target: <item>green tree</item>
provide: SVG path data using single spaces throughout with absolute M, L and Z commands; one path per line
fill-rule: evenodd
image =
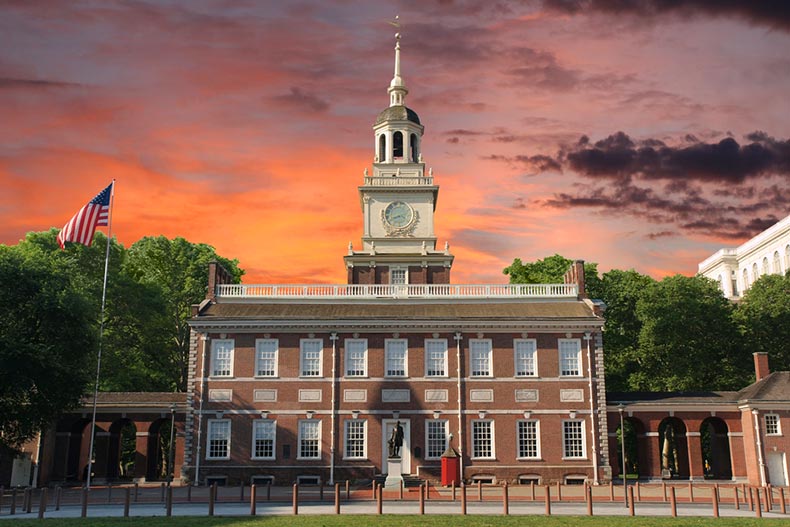
M 10 453 L 44 427 L 61 412 L 78 404 L 90 377 L 92 352 L 96 347 L 90 305 L 72 279 L 69 267 L 63 262 L 54 262 L 42 252 L 0 245 L 0 288 L 6 303 L 4 316 L 0 318 L 0 452 Z
M 790 370 L 790 273 L 783 275 L 763 275 L 747 290 L 741 303 L 736 307 L 735 318 L 746 340 L 750 352 L 768 352 L 772 370 L 780 371 Z
M 563 283 L 565 273 L 568 271 L 573 261 L 558 254 L 524 264 L 520 258 L 515 258 L 511 265 L 503 269 L 503 273 L 509 276 L 509 283 L 540 284 Z M 588 297 L 598 298 L 600 291 L 600 282 L 596 263 L 584 263 L 585 279 Z
M 601 276 L 600 297 L 606 305 L 604 330 L 603 337 L 604 341 L 606 376 L 606 387 L 608 391 L 626 391 L 632 388 L 629 383 L 629 377 L 639 370 L 638 356 L 639 348 L 639 337 L 643 322 L 637 317 L 636 310 L 637 302 L 643 292 L 656 281 L 650 277 L 639 273 L 634 270 L 611 270 Z
M 731 303 L 723 297 L 715 282 L 701 276 L 691 277 L 675 275 L 649 285 L 639 297 L 636 304 L 636 313 L 642 324 L 639 336 L 639 348 L 635 357 L 638 368 L 628 376 L 631 389 L 665 391 L 737 389 L 743 386 L 747 380 L 750 362 L 749 354 L 741 344 L 737 328 L 733 320 Z
M 238 266 L 238 261 L 225 258 L 218 255 L 213 247 L 209 245 L 190 242 L 181 237 L 171 240 L 159 235 L 159 237 L 144 237 L 129 248 L 125 269 L 138 283 L 155 285 L 160 289 L 167 313 L 168 341 L 164 350 L 168 361 L 175 365 L 177 390 L 186 390 L 189 349 L 189 328 L 187 321 L 191 314 L 191 306 L 201 302 L 206 296 L 208 280 L 208 264 L 215 260 L 222 264 L 231 275 L 236 283 L 240 282 L 243 271 Z

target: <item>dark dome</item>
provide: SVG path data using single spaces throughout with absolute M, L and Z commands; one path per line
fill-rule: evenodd
M 374 126 L 376 126 L 386 121 L 409 121 L 421 125 L 418 115 L 413 110 L 407 107 L 401 105 L 399 106 L 391 106 L 382 111 L 377 117 Z

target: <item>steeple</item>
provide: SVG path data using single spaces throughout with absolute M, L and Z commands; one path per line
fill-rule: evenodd
M 403 106 L 408 91 L 404 84 L 401 76 L 400 59 L 400 33 L 396 33 L 395 36 L 396 41 L 395 52 L 394 75 L 389 87 L 388 92 L 390 96 L 390 106 Z

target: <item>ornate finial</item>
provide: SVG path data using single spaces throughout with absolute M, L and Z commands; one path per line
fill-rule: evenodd
M 432 177 L 433 177 L 433 169 L 431 166 L 429 169 L 429 176 Z
M 353 244 L 350 240 L 349 242 L 348 247 L 348 255 L 353 255 Z
M 389 88 L 388 92 L 390 95 L 390 106 L 399 106 L 404 104 L 405 97 L 408 92 L 404 84 L 401 76 L 400 57 L 400 45 L 401 33 L 397 32 L 395 35 L 396 42 L 395 47 L 395 52 L 394 75 Z M 388 22 L 396 28 L 400 28 L 399 16 L 396 16 L 394 22 Z
M 445 244 L 445 254 L 449 254 L 449 241 L 446 241 Z
M 427 255 L 427 246 L 426 241 L 423 240 L 422 242 L 421 249 L 421 254 L 423 255 Z
M 365 167 L 364 172 L 364 176 L 367 177 L 369 176 L 369 172 L 367 167 Z

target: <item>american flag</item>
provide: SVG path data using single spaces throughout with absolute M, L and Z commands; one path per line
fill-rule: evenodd
M 61 230 L 57 237 L 57 241 L 62 249 L 65 248 L 65 242 L 73 242 L 82 244 L 87 246 L 91 245 L 94 233 L 97 226 L 107 226 L 108 222 L 110 203 L 114 182 L 113 182 L 92 199 L 73 216 Z

